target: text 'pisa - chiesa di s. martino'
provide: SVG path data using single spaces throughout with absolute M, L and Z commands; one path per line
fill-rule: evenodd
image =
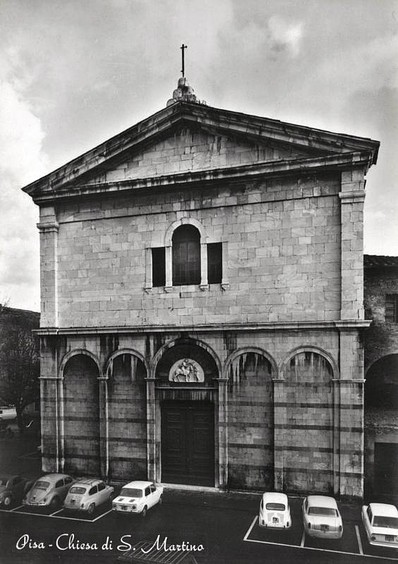
M 379 142 L 211 107 L 199 101 L 183 76 L 165 108 L 24 188 L 40 208 L 41 276 L 41 389 L 43 470 L 100 476 L 114 482 L 146 478 L 165 483 L 240 489 L 330 493 L 340 496 L 362 496 L 364 477 L 364 384 L 362 332 L 368 325 L 363 312 L 363 213 L 366 172 L 376 162 Z

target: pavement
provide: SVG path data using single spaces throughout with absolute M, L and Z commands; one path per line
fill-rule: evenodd
M 193 550 L 187 553 L 183 550 L 169 551 L 154 549 L 159 562 L 190 564 L 294 563 L 303 564 L 368 562 L 372 564 L 398 562 L 398 550 L 371 547 L 367 542 L 360 518 L 361 503 L 339 503 L 344 525 L 343 539 L 332 541 L 307 538 L 303 533 L 301 510 L 302 496 L 289 496 L 293 525 L 288 531 L 268 530 L 258 526 L 259 492 L 234 492 L 202 491 L 165 487 L 164 504 L 150 510 L 145 520 L 136 516 L 116 515 L 109 504 L 101 506 L 93 516 L 59 510 L 16 507 L 8 511 L 0 510 L 0 564 L 100 564 L 117 563 L 122 555 L 125 562 L 141 562 L 134 555 L 134 550 L 152 546 L 159 538 L 159 545 L 166 539 L 167 546 L 181 546 L 185 543 L 196 548 L 203 546 L 203 550 Z M 17 472 L 31 480 L 41 474 L 37 437 L 29 436 L 0 439 L 0 472 Z M 80 548 L 85 544 L 92 548 Z

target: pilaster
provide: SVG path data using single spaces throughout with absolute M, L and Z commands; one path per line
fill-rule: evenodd
M 364 175 L 366 171 L 362 168 L 341 172 L 341 191 L 339 195 L 341 203 L 341 313 L 340 318 L 344 320 L 351 319 L 363 319 L 364 315 L 363 302 L 363 214 L 365 195 L 365 184 Z
M 280 379 L 275 379 L 273 382 L 274 404 L 274 487 L 275 491 L 283 491 L 284 487 L 284 455 L 283 446 L 285 443 L 284 431 L 287 421 L 287 411 L 285 400 L 284 380 Z
M 156 379 L 150 377 L 145 379 L 146 383 L 146 389 L 147 393 L 146 397 L 147 419 L 147 476 L 149 480 L 160 481 L 160 446 L 157 441 L 156 424 L 156 396 L 155 385 Z
M 57 286 L 58 244 L 58 234 L 59 228 L 54 207 L 48 206 L 40 209 L 40 221 L 37 225 L 40 235 L 41 291 L 41 327 L 58 327 L 58 290 Z
M 215 380 L 218 384 L 218 465 L 218 484 L 215 485 L 221 489 L 226 489 L 228 482 L 228 378 L 220 378 Z

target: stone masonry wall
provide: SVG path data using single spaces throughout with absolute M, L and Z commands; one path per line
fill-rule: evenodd
M 148 149 L 142 150 L 110 170 L 105 171 L 91 179 L 89 183 L 112 182 L 131 179 L 144 178 L 191 170 L 199 170 L 247 164 L 308 156 L 308 153 L 287 147 L 279 146 L 275 144 L 266 146 L 250 143 L 241 139 L 209 134 L 190 128 L 179 128 L 174 135 L 155 144 Z
M 385 355 L 398 353 L 398 323 L 386 323 L 385 318 L 386 294 L 398 294 L 398 269 L 392 268 L 385 269 L 366 269 L 364 278 L 365 294 L 365 308 L 366 318 L 373 320 L 372 325 L 365 331 L 365 370 L 374 362 Z
M 188 336 L 209 346 L 219 360 L 223 374 L 233 378 L 234 369 L 227 370 L 230 355 L 249 359 L 247 370 L 235 370 L 235 382 L 230 382 L 227 388 L 228 416 L 228 450 L 229 486 L 261 489 L 272 487 L 273 465 L 275 473 L 275 486 L 291 492 L 333 492 L 357 496 L 360 488 L 361 453 L 362 435 L 360 419 L 362 411 L 361 384 L 339 381 L 339 354 L 341 337 L 336 329 L 320 330 L 302 330 L 259 331 L 191 332 Z M 115 382 L 108 381 L 109 405 L 109 436 L 110 474 L 119 479 L 130 479 L 132 475 L 144 478 L 146 449 L 145 404 L 145 390 L 139 382 L 135 383 L 117 368 Z M 60 339 L 57 347 L 54 340 L 47 340 L 43 352 L 48 361 L 55 356 L 60 364 L 65 355 L 77 351 L 86 350 L 98 360 L 100 378 L 107 373 L 108 359 L 119 350 L 134 350 L 150 364 L 159 348 L 181 336 L 180 332 L 156 334 L 127 333 L 118 335 L 72 336 Z M 54 418 L 48 417 L 45 421 L 45 454 L 48 470 L 56 468 L 55 458 L 57 450 L 55 442 Z M 45 404 L 56 413 L 54 380 L 45 381 Z M 292 358 L 308 354 L 309 364 L 296 379 L 296 369 L 288 369 Z M 260 349 L 269 361 L 251 362 L 247 350 Z M 80 436 L 79 449 L 83 452 L 91 448 L 91 441 Z M 359 347 L 359 341 L 350 339 L 349 347 Z M 101 429 L 101 421 L 97 422 L 97 429 Z
M 320 320 L 334 320 L 339 318 L 340 298 L 340 222 L 338 193 L 339 185 L 338 177 L 313 177 L 302 179 L 271 180 L 242 186 L 219 187 L 216 191 L 199 190 L 156 195 L 156 202 L 149 197 L 118 198 L 64 206 L 57 211 L 59 225 L 58 242 L 57 284 L 59 325 L 66 327 L 165 324 L 176 325 L 209 323 Z M 225 261 L 224 275 L 230 286 L 225 291 L 218 285 L 211 285 L 209 291 L 201 291 L 196 286 L 179 286 L 166 293 L 163 288 L 146 288 L 147 248 L 163 246 L 166 232 L 173 222 L 188 217 L 199 221 L 207 234 L 207 242 L 222 242 Z

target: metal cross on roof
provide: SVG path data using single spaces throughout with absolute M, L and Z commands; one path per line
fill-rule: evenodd
M 183 45 L 179 48 L 182 50 L 182 70 L 181 68 L 182 77 L 186 76 L 185 75 L 184 57 L 184 52 L 187 47 L 186 45 L 182 44 Z

